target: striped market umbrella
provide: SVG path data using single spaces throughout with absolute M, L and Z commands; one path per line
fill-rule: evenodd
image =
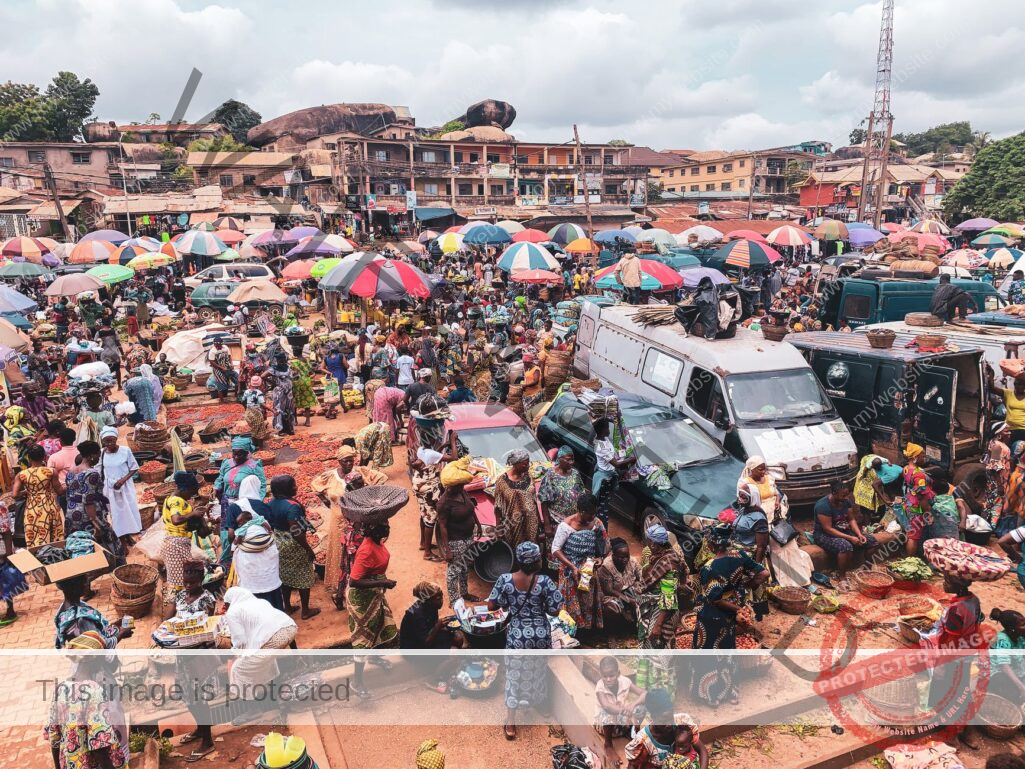
M 790 246 L 792 247 L 804 245 L 810 243 L 813 239 L 808 233 L 801 229 L 792 225 L 783 225 L 771 231 L 764 241 L 777 246 Z
M 135 275 L 135 271 L 129 267 L 116 264 L 101 264 L 87 270 L 85 274 L 95 278 L 107 285 L 111 285 L 132 279 Z
M 447 228 L 444 232 L 447 233 L 461 233 L 464 225 L 454 225 Z
M 1013 239 L 999 234 L 990 232 L 982 234 L 972 240 L 971 244 L 975 246 L 993 248 L 1009 246 Z
M 473 227 L 463 235 L 463 243 L 466 245 L 483 246 L 496 246 L 511 243 L 512 239 L 509 233 L 502 228 L 494 224 L 487 223 L 483 223 L 478 226 Z
M 319 228 L 311 226 L 300 226 L 286 230 L 283 238 L 283 242 L 290 243 L 298 243 L 302 238 L 326 235 Z
M 122 244 L 112 253 L 107 261 L 111 264 L 115 264 L 122 265 L 126 264 L 136 257 L 154 253 L 159 253 L 159 248 L 156 252 L 141 246 L 133 246 Z
M 224 216 L 214 219 L 212 223 L 217 230 L 230 230 L 242 232 L 244 229 L 244 225 L 243 221 L 237 218 L 229 216 Z
M 1025 229 L 1020 225 L 1013 223 L 1003 223 L 988 229 L 982 234 L 998 234 L 1013 239 L 1019 238 L 1025 236 Z
M 752 240 L 761 243 L 766 243 L 768 242 L 765 236 L 751 229 L 739 229 L 728 232 L 726 235 L 726 240 Z
M 814 229 L 813 236 L 819 240 L 847 240 L 849 236 L 849 231 L 845 224 L 837 220 L 829 219 L 825 219 Z
M 78 242 L 69 253 L 67 260 L 67 264 L 93 264 L 101 262 L 108 262 L 117 249 L 113 243 L 103 240 L 83 240 Z
M 515 243 L 504 250 L 497 264 L 500 270 L 510 273 L 537 269 L 555 271 L 561 271 L 558 263 L 552 254 L 542 246 L 532 243 Z
M 119 231 L 111 229 L 102 229 L 84 235 L 80 240 L 84 241 L 101 240 L 116 244 L 120 244 L 129 239 L 128 235 Z
M 173 258 L 177 261 L 181 259 L 181 256 L 173 242 L 165 242 L 160 246 L 159 252 Z
M 285 230 L 273 229 L 257 233 L 249 236 L 244 244 L 261 247 L 278 245 L 284 242 Z
M 229 229 L 219 229 L 215 231 L 215 233 L 219 239 L 226 244 L 231 245 L 236 245 L 242 242 L 246 239 L 246 235 L 241 231 Z
M 176 242 L 175 247 L 180 253 L 207 256 L 214 256 L 226 250 L 228 246 L 213 233 L 197 230 L 189 230 Z
M 343 259 L 336 257 L 326 258 L 316 260 L 311 270 L 310 277 L 318 279 L 323 278 L 341 263 Z
M 36 277 L 48 274 L 48 270 L 41 265 L 25 261 L 27 262 L 7 262 L 0 265 L 0 278 L 15 278 Z
M 542 243 L 552 242 L 548 233 L 537 229 L 527 228 L 511 236 L 514 243 L 522 243 L 524 242 L 537 244 Z
M 992 268 L 1005 269 L 1016 263 L 1020 259 L 1025 256 L 1025 251 L 1015 248 L 1009 248 L 1004 247 L 988 249 L 984 254 L 988 261 L 988 265 Z
M 454 253 L 463 249 L 463 237 L 460 233 L 446 232 L 440 236 L 436 241 L 437 246 L 444 254 Z
M 696 225 L 686 229 L 675 235 L 675 239 L 679 245 L 688 245 L 692 236 L 694 236 L 698 242 L 718 242 L 723 240 L 723 233 L 713 227 L 706 225 Z
M 637 242 L 648 242 L 665 245 L 671 247 L 676 245 L 675 236 L 670 233 L 666 230 L 661 228 L 651 228 L 644 231 L 637 235 Z
M 320 284 L 321 289 L 340 292 L 343 296 L 353 295 L 365 298 L 373 298 L 385 301 L 396 301 L 408 297 L 429 298 L 435 285 L 428 276 L 414 266 L 400 260 L 386 259 L 368 252 L 354 263 L 336 268 Z
M 241 255 L 239 251 L 233 248 L 228 248 L 219 254 L 218 254 L 213 257 L 214 261 L 223 262 L 232 262 L 241 259 Z
M 337 256 L 340 252 L 338 248 L 328 243 L 322 238 L 313 238 L 311 237 L 299 242 L 283 255 L 288 258 L 319 257 Z
M 304 280 L 311 277 L 311 273 L 317 262 L 312 259 L 300 259 L 285 266 L 281 273 L 281 277 L 286 280 Z
M 524 225 L 519 222 L 511 220 L 503 220 L 496 223 L 501 227 L 507 231 L 511 236 L 523 231 L 525 229 Z
M 146 253 L 135 257 L 128 262 L 127 266 L 134 270 L 145 270 L 158 268 L 167 266 L 174 263 L 174 259 L 165 254 L 159 253 Z
M 730 241 L 716 251 L 710 259 L 710 265 L 723 264 L 750 269 L 751 267 L 766 266 L 779 260 L 782 256 L 769 245 L 747 240 Z
M 659 291 L 679 288 L 683 283 L 683 277 L 676 271 L 664 264 L 650 259 L 638 259 L 641 276 L 641 289 L 648 291 Z M 595 287 L 602 290 L 622 290 L 623 287 L 618 278 L 616 271 L 616 265 L 611 265 L 596 272 L 594 278 Z
M 917 223 L 910 228 L 912 231 L 922 233 L 929 233 L 941 235 L 949 235 L 951 231 L 949 227 L 939 220 L 931 219 L 925 219 Z
M 957 225 L 955 229 L 962 232 L 979 232 L 987 230 L 993 227 L 999 226 L 1000 223 L 993 219 L 982 217 L 977 217 L 965 221 Z
M 40 264 L 44 255 L 52 252 L 52 248 L 38 239 L 27 237 L 16 237 L 5 241 L 0 249 L 0 254 L 9 259 L 18 259 Z
M 634 234 L 622 229 L 611 229 L 601 231 L 595 234 L 594 242 L 605 245 L 615 245 L 618 239 L 628 244 L 632 244 L 636 242 L 636 237 Z
M 562 223 L 553 227 L 548 231 L 549 241 L 557 243 L 563 246 L 574 240 L 587 237 L 587 233 L 578 225 L 570 223 Z
M 210 221 L 202 222 L 193 225 L 191 229 L 195 231 L 208 232 L 212 232 L 216 231 L 217 227 Z
M 426 230 L 421 232 L 416 241 L 420 244 L 425 245 L 439 236 L 439 233 L 433 230 Z
M 314 240 L 325 243 L 337 249 L 339 253 L 346 254 L 352 253 L 356 250 L 352 242 L 346 238 L 336 234 L 326 234 L 326 235 L 301 239 L 300 244 L 310 243 Z
M 565 253 L 578 254 L 596 254 L 601 250 L 600 246 L 593 240 L 586 238 L 579 238 L 564 246 Z
M 515 282 L 529 284 L 555 284 L 563 281 L 562 276 L 553 272 L 545 270 L 526 270 L 511 275 L 510 280 Z
M 477 227 L 489 226 L 489 222 L 482 220 L 473 220 L 461 225 L 458 231 L 461 234 L 465 235 Z M 490 225 L 495 226 L 497 225 Z
M 122 243 L 121 246 L 139 246 L 148 251 L 152 252 L 160 250 L 164 244 L 160 241 L 154 238 L 145 236 L 130 238 Z
M 947 254 L 942 261 L 944 266 L 961 267 L 968 269 L 973 269 L 988 265 L 988 259 L 981 252 L 971 249 L 958 249 Z

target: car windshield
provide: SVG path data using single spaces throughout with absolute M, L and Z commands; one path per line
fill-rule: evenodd
M 728 395 L 738 422 L 759 423 L 769 423 L 809 417 L 831 416 L 835 411 L 811 369 L 791 370 L 730 375 L 726 379 Z
M 534 436 L 525 425 L 458 431 L 457 440 L 472 457 L 491 458 L 501 463 L 508 452 L 514 449 L 524 449 L 530 454 L 531 462 L 542 462 L 546 460 L 546 455 Z
M 630 403 L 623 405 L 623 419 L 626 430 L 637 449 L 638 460 L 642 464 L 669 464 L 677 467 L 717 459 L 723 456 L 724 452 L 712 438 L 678 412 L 653 404 Z

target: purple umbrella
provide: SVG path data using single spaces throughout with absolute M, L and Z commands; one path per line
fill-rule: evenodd
M 42 265 L 51 268 L 59 266 L 61 263 L 60 259 L 54 254 L 51 252 L 42 255 Z
M 870 227 L 861 227 L 857 228 L 848 228 L 849 235 L 848 239 L 852 247 L 859 248 L 872 244 L 884 238 L 884 234 Z
M 287 257 L 305 257 L 322 255 L 333 256 L 340 254 L 340 249 L 319 238 L 314 237 L 313 239 L 305 243 L 296 245 L 284 254 Z
M 88 233 L 80 239 L 86 241 L 97 240 L 106 241 L 117 244 L 129 239 L 128 235 L 113 229 L 104 229 Z
M 730 280 L 721 272 L 713 268 L 703 267 L 694 267 L 692 268 L 682 269 L 678 271 L 683 279 L 683 287 L 692 289 L 697 287 L 700 282 L 703 278 L 709 278 L 714 285 L 726 285 L 730 284 Z
M 301 226 L 299 227 L 294 227 L 286 232 L 282 238 L 283 242 L 290 242 L 294 243 L 305 237 L 311 237 L 322 236 L 325 234 L 318 228 L 310 226 Z
M 961 223 L 955 229 L 963 232 L 968 231 L 983 231 L 996 226 L 1000 223 L 990 218 L 980 217 L 982 218 L 974 218 Z

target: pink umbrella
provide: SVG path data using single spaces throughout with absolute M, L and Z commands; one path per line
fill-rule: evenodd
M 800 246 L 811 242 L 812 238 L 808 233 L 801 229 L 792 225 L 783 225 L 771 231 L 765 240 L 772 245 L 781 246 Z
M 216 236 L 223 242 L 230 245 L 237 244 L 245 240 L 246 237 L 244 233 L 234 229 L 222 229 L 215 232 Z
M 510 280 L 517 282 L 532 284 L 545 284 L 558 283 L 563 280 L 561 276 L 547 270 L 533 269 L 511 274 Z
M 727 240 L 739 240 L 743 239 L 747 240 L 751 240 L 762 243 L 768 242 L 765 236 L 750 229 L 739 229 L 728 232 L 726 236 Z

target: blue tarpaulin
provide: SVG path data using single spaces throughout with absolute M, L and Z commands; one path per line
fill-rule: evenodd
M 454 209 L 447 207 L 417 207 L 415 210 L 415 215 L 418 221 L 427 221 L 455 215 Z

